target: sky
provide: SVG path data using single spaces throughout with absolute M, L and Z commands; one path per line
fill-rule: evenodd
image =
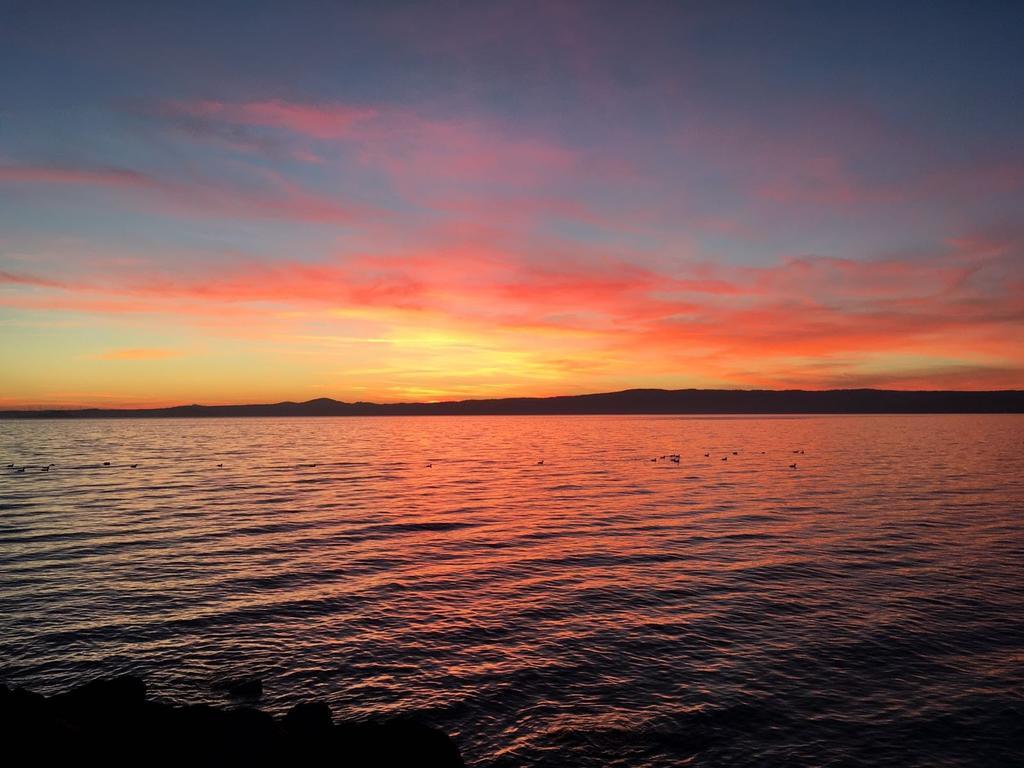
M 987 389 L 1024 387 L 1024 4 L 973 2 L 826 3 L 814 2 L 255 2 L 95 3 L 0 0 L 0 407 L 144 406 L 333 398 L 382 402 L 595 392 L 637 387 Z

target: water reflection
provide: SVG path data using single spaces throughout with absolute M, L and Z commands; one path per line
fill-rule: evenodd
M 1011 756 L 1023 686 L 1024 457 L 1020 416 L 879 416 L 782 418 L 574 417 L 455 417 L 353 419 L 33 422 L 0 422 L 1 465 L 55 465 L 50 472 L 0 473 L 0 633 L 3 677 L 48 692 L 95 674 L 144 673 L 157 696 L 217 699 L 209 680 L 256 673 L 266 680 L 267 706 L 280 709 L 305 696 L 324 697 L 344 716 L 416 711 L 457 735 L 465 755 L 480 765 L 631 765 L 816 764 L 845 760 L 885 764 L 956 765 Z

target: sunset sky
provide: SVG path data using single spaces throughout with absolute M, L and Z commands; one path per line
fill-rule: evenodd
M 1024 3 L 500 3 L 6 2 L 0 19 L 0 407 L 115 406 L 337 399 L 387 401 L 595 392 L 637 387 L 760 387 L 1024 388 Z

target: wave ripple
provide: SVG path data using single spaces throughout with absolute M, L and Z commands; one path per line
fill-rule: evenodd
M 257 675 L 265 679 L 265 708 L 280 713 L 301 698 L 325 698 L 342 718 L 414 713 L 452 733 L 475 766 L 675 766 L 786 765 L 968 766 L 1024 764 L 1024 416 L 630 417 L 479 417 L 36 422 L 0 422 L 1 464 L 30 465 L 24 474 L 0 469 L 0 678 L 50 694 L 95 675 L 143 674 L 157 698 L 222 702 L 212 680 Z

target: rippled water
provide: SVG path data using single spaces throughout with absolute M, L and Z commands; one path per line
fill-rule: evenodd
M 52 471 L 0 469 L 0 678 L 48 693 L 93 676 L 129 671 L 145 675 L 156 698 L 219 701 L 210 680 L 239 673 L 264 677 L 267 709 L 279 711 L 299 699 L 322 696 L 342 718 L 411 712 L 452 732 L 470 763 L 478 766 L 1010 765 L 1024 760 L 1024 416 L 640 417 L 617 417 L 474 417 L 0 422 L 0 463 L 56 464 Z

